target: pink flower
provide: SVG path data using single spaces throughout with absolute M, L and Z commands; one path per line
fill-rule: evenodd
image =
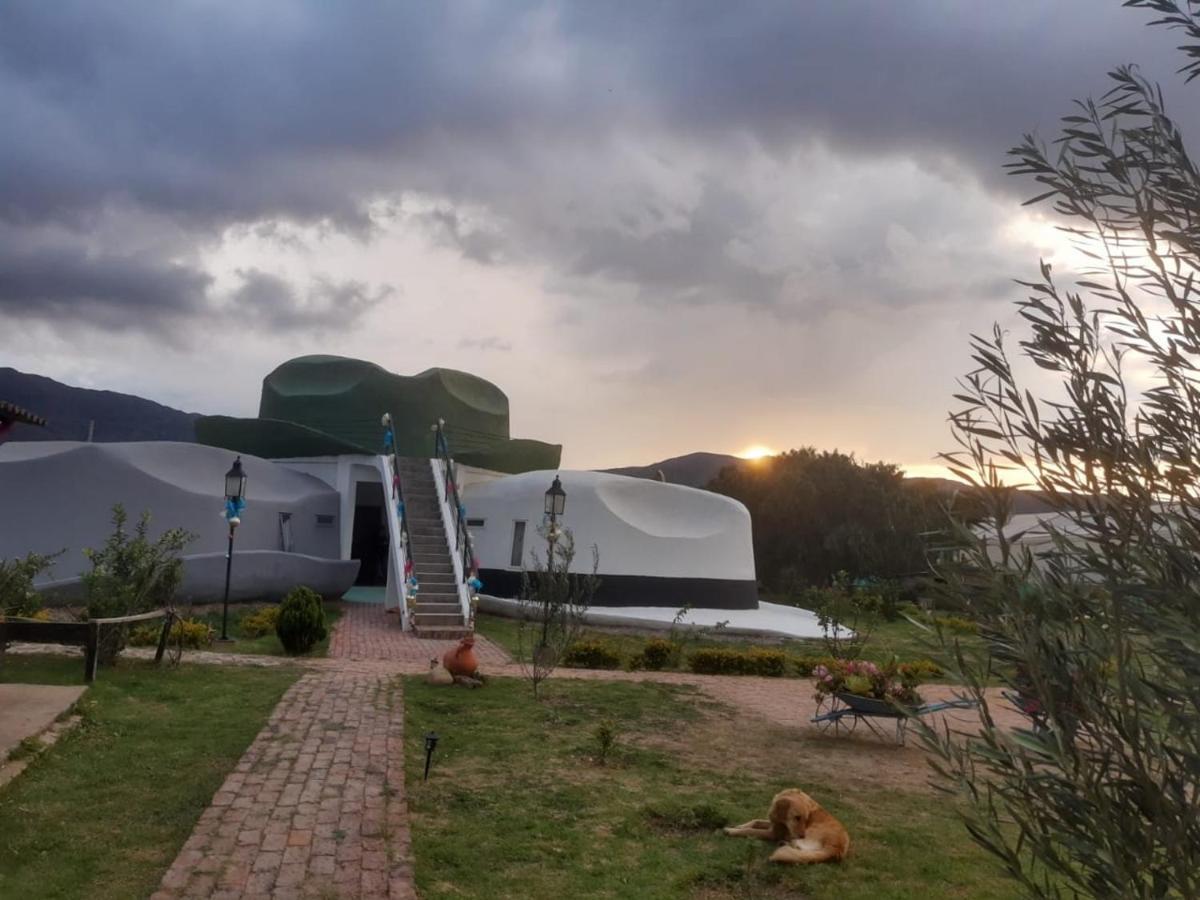
M 823 665 L 817 665 L 813 670 L 813 675 L 819 678 L 825 677 L 829 675 L 829 670 Z

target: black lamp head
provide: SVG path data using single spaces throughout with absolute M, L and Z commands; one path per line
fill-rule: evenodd
M 425 749 L 427 753 L 432 753 L 438 743 L 439 737 L 436 732 L 429 732 L 424 735 Z
M 551 515 L 558 516 L 562 515 L 565 509 L 565 502 L 566 494 L 562 487 L 560 479 L 557 473 L 551 486 L 545 493 L 545 505 L 544 510 L 547 515 Z
M 231 468 L 225 475 L 225 496 L 230 499 L 238 499 L 244 497 L 247 478 L 239 455 L 235 460 Z

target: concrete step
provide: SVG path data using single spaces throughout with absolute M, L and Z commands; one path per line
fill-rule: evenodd
M 434 589 L 427 590 L 423 584 L 422 584 L 418 593 L 418 603 L 452 603 L 457 604 L 459 601 L 457 591 L 450 591 Z
M 431 640 L 458 641 L 467 635 L 472 633 L 472 629 L 465 626 L 455 627 L 445 627 L 429 626 L 419 627 L 414 624 L 413 634 L 419 638 Z
M 460 627 L 464 624 L 460 613 L 423 613 L 418 610 L 413 615 L 412 620 L 415 626 L 419 629 L 424 626 L 449 627 Z

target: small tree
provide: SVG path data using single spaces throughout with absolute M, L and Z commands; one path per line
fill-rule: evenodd
M 960 451 L 946 456 L 955 473 L 977 484 L 985 514 L 978 528 L 958 528 L 961 561 L 940 567 L 946 590 L 964 602 L 978 621 L 988 652 L 975 656 L 946 641 L 959 678 L 980 706 L 979 733 L 924 732 L 945 785 L 968 799 L 967 827 L 977 842 L 1001 860 L 1026 893 L 1039 897 L 1159 898 L 1200 896 L 1200 383 L 1200 283 L 1200 178 L 1156 88 L 1126 66 L 1111 73 L 1115 87 L 1100 101 L 1079 103 L 1053 153 L 1031 137 L 1014 150 L 1013 172 L 1034 176 L 1050 198 L 1093 265 L 1070 290 L 1057 283 L 1046 263 L 1019 308 L 1029 330 L 1020 345 L 1026 358 L 1058 383 L 1039 401 L 1020 378 L 1000 329 L 974 340 L 975 371 L 965 377 L 952 423 Z M 1011 484 L 1022 480 L 1040 489 L 1056 513 L 1042 522 L 1043 542 L 1035 548 L 1011 528 Z M 1166 0 L 1131 0 L 1187 31 L 1190 78 L 1200 74 L 1200 7 Z M 999 727 L 985 686 L 998 677 L 1029 721 L 1015 732 Z
M 557 668 L 566 652 L 582 631 L 585 615 L 600 584 L 597 574 L 599 554 L 596 546 L 592 547 L 593 564 L 590 574 L 571 574 L 570 568 L 575 556 L 574 536 L 568 529 L 561 529 L 544 560 L 537 554 L 533 554 L 534 569 L 523 573 L 521 594 L 519 598 L 518 653 L 523 674 L 530 682 L 536 699 L 541 685 Z M 549 536 L 545 529 L 538 529 L 544 538 Z
M 60 554 L 46 555 L 30 553 L 24 557 L 0 561 L 0 616 L 29 617 L 38 614 L 42 607 L 41 599 L 33 584 L 35 578 L 51 568 L 55 558 Z
M 122 505 L 116 504 L 112 513 L 113 531 L 101 549 L 86 548 L 83 552 L 91 563 L 91 570 L 81 576 L 87 597 L 86 611 L 90 619 L 131 615 L 170 605 L 182 578 L 182 562 L 178 556 L 194 538 L 192 534 L 180 528 L 169 529 L 153 542 L 149 537 L 150 512 L 143 512 L 131 535 L 127 528 L 127 515 Z M 101 630 L 100 662 L 110 663 L 125 646 L 128 630 L 122 625 Z
M 801 605 L 811 610 L 816 614 L 827 653 L 837 659 L 856 659 L 860 657 L 872 634 L 879 624 L 883 602 L 880 595 L 852 582 L 846 572 L 839 572 L 829 588 L 808 588 L 801 596 Z

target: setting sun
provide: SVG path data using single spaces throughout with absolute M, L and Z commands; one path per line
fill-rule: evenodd
M 776 451 L 761 445 L 752 445 L 736 455 L 742 459 L 751 460 L 757 460 L 776 455 Z

